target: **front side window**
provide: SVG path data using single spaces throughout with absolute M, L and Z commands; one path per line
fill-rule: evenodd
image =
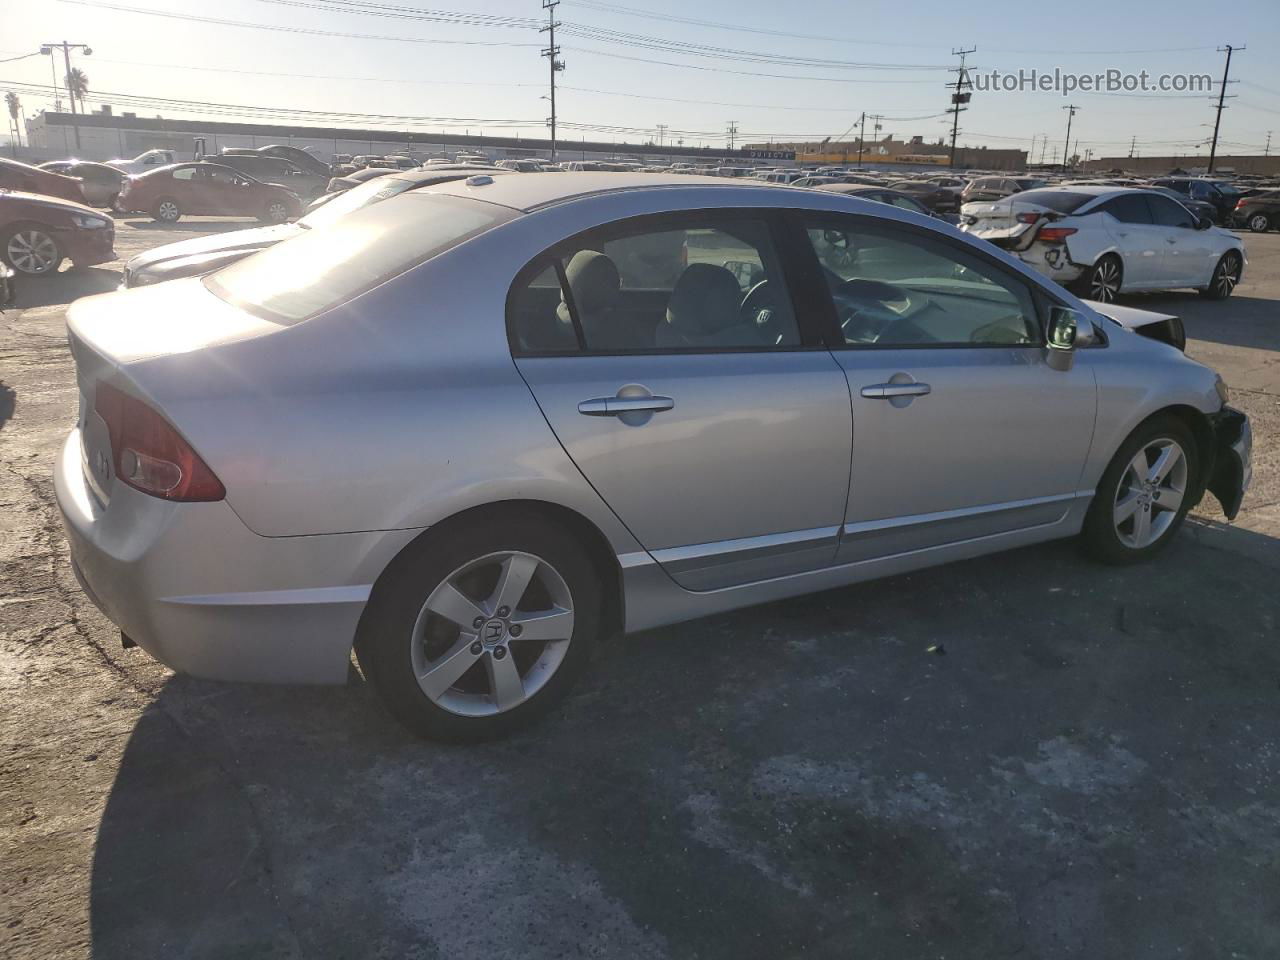
M 1022 281 L 953 243 L 919 233 L 848 218 L 817 218 L 804 226 L 826 278 L 844 343 L 861 347 L 976 346 L 1022 346 L 1040 343 L 1038 316 L 1029 290 Z
M 690 352 L 797 347 L 802 341 L 767 222 L 714 215 L 674 215 L 615 225 L 590 232 L 545 254 L 513 287 L 508 314 L 513 349 L 523 353 L 593 352 L 597 353 Z
M 1196 226 L 1196 222 L 1192 215 L 1179 203 L 1166 197 L 1154 195 L 1148 198 L 1154 221 L 1158 225 L 1191 229 Z

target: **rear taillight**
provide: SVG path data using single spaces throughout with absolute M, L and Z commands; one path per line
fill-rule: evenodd
M 1029 224 L 1033 224 L 1039 220 L 1042 214 L 1035 212 L 1025 212 L 1017 214 L 1016 219 L 1019 222 Z
M 1062 243 L 1070 236 L 1077 232 L 1077 228 L 1063 227 L 1046 227 L 1041 228 L 1037 236 L 1038 240 L 1049 243 Z
M 106 384 L 97 384 L 95 396 L 95 409 L 107 425 L 115 473 L 122 482 L 146 494 L 172 501 L 219 501 L 225 498 L 225 489 L 218 478 L 180 434 L 162 417 L 148 405 Z
M 1237 210 L 1242 209 L 1247 206 L 1249 202 L 1248 199 L 1238 199 L 1235 204 L 1235 209 Z

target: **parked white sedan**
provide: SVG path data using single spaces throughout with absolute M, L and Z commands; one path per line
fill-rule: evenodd
M 998 201 L 968 203 L 961 210 L 961 229 L 1003 248 L 1039 272 L 1089 299 L 1110 303 L 1122 292 L 1194 288 L 1210 299 L 1226 299 L 1240 280 L 1245 263 L 1243 242 L 1235 234 L 1196 217 L 1178 202 L 1151 190 L 1079 185 L 1030 190 Z

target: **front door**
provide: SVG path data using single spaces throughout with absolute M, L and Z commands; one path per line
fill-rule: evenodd
M 672 578 L 690 590 L 706 590 L 819 568 L 832 563 L 848 490 L 851 420 L 845 375 L 793 306 L 769 221 L 720 212 L 629 220 L 589 234 L 548 253 L 511 297 L 509 322 L 517 365 L 556 436 L 586 479 Z
M 1208 231 L 1199 230 L 1197 218 L 1180 204 L 1166 197 L 1152 194 L 1149 198 L 1155 220 L 1164 236 L 1166 253 L 1165 287 L 1207 286 L 1214 270 L 1216 262 Z
M 849 501 L 837 561 L 863 561 L 1055 523 L 1063 518 L 1075 499 L 1091 440 L 1096 401 L 1095 377 L 1087 361 L 1064 373 L 1046 366 L 1038 309 L 1030 286 L 1005 268 L 937 234 L 847 217 L 807 217 L 806 233 L 826 275 L 839 328 L 834 355 L 847 376 L 853 411 L 854 439 Z

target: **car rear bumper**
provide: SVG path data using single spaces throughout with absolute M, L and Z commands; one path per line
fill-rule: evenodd
M 150 497 L 117 482 L 108 508 L 93 496 L 83 475 L 80 432 L 75 429 L 61 449 L 54 471 L 55 491 L 78 580 L 93 603 L 141 648 L 173 669 L 208 679 L 285 683 L 340 683 L 345 680 L 356 627 L 377 573 L 418 531 L 401 531 L 277 538 L 260 537 L 247 528 L 227 503 L 173 503 Z

